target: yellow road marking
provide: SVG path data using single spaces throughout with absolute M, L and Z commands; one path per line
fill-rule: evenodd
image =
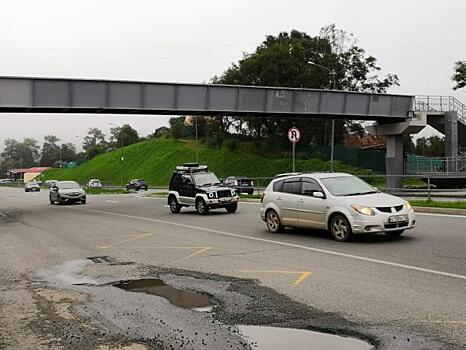
M 188 259 L 192 257 L 196 256 L 209 250 L 213 248 L 211 247 L 191 247 L 191 249 L 197 249 L 195 248 L 199 249 L 188 256 L 185 257 L 177 260 L 172 263 L 177 263 Z
M 145 233 L 131 238 L 119 241 L 109 245 L 100 247 L 99 249 L 107 249 L 115 246 L 124 243 L 137 240 L 150 236 L 154 235 L 154 233 Z
M 292 284 L 292 286 L 296 286 L 298 285 L 308 278 L 312 273 L 308 271 L 276 271 L 256 270 L 251 270 L 247 271 L 239 271 L 242 273 L 265 273 L 286 274 L 298 274 L 299 276 Z

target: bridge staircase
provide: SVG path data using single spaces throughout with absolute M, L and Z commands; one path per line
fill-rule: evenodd
M 416 96 L 414 110 L 428 113 L 427 114 L 427 123 L 441 133 L 445 135 L 445 113 L 454 111 L 457 112 L 458 120 L 458 144 L 461 148 L 466 149 L 466 105 L 454 97 L 450 96 Z

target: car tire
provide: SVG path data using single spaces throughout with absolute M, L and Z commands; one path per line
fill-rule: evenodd
M 278 233 L 283 231 L 283 226 L 282 226 L 280 218 L 278 214 L 275 210 L 268 210 L 266 214 L 266 224 L 267 228 L 270 233 Z
M 393 237 L 397 237 L 402 235 L 405 231 L 406 230 L 395 230 L 397 231 L 393 231 L 385 232 L 386 235 Z
M 85 199 L 81 201 L 82 204 L 86 204 L 86 199 Z
M 204 199 L 200 198 L 196 200 L 195 205 L 197 212 L 201 215 L 205 215 L 209 212 L 209 208 L 207 204 Z
M 177 197 L 172 196 L 171 198 L 170 196 L 169 203 L 170 211 L 174 214 L 176 214 L 180 212 L 181 210 L 181 204 L 180 206 L 176 198 Z
M 149 190 L 148 189 L 148 187 L 145 187 L 145 191 Z
M 25 192 L 27 192 L 29 191 L 25 189 Z
M 56 203 L 51 199 L 53 198 L 49 197 L 50 204 L 53 205 Z
M 345 242 L 350 240 L 353 236 L 351 226 L 348 220 L 345 216 L 341 214 L 336 214 L 338 215 L 333 216 L 330 222 L 329 228 L 332 238 L 337 241 L 341 242 Z
M 235 203 L 235 204 L 227 206 L 226 209 L 227 212 L 230 213 L 234 213 L 236 212 L 238 207 L 237 203 Z

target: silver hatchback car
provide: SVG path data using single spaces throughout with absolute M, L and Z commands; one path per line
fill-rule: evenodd
M 297 227 L 321 229 L 329 230 L 333 238 L 338 241 L 348 241 L 355 234 L 366 234 L 382 232 L 392 236 L 399 236 L 407 229 L 414 228 L 416 220 L 414 212 L 409 202 L 392 195 L 382 193 L 356 176 L 344 173 L 312 173 L 308 174 L 296 174 L 275 179 L 270 183 L 263 194 L 260 212 L 262 220 L 266 222 L 268 230 L 273 233 L 280 232 L 285 227 Z

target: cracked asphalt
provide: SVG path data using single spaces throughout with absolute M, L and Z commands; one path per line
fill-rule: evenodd
M 0 188 L 0 349 L 227 349 L 249 349 L 255 346 L 241 337 L 236 326 L 242 324 L 317 330 L 364 340 L 377 349 L 463 349 L 466 345 L 466 256 L 465 218 L 425 215 L 418 215 L 418 227 L 399 239 L 379 235 L 361 237 L 351 243 L 343 244 L 330 240 L 324 232 L 294 230 L 278 235 L 269 234 L 260 220 L 256 204 L 241 204 L 238 212 L 232 215 L 220 210 L 202 218 L 187 209 L 178 215 L 170 214 L 163 200 L 132 195 L 89 196 L 87 205 L 50 206 L 47 201 L 47 193 L 25 193 L 18 189 Z M 148 277 L 160 278 L 169 285 L 209 296 L 215 305 L 213 311 L 205 313 L 178 308 L 161 297 L 123 291 L 108 284 L 115 281 Z M 111 258 L 97 263 L 86 258 L 100 256 Z

